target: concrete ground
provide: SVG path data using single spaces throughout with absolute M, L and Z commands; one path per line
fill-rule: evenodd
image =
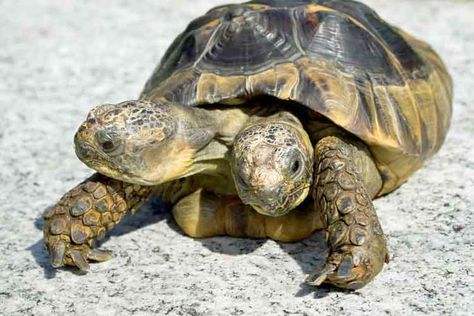
M 149 205 L 111 233 L 103 246 L 114 251 L 115 258 L 107 263 L 93 265 L 90 274 L 80 275 L 69 269 L 52 270 L 42 242 L 41 213 L 64 193 L 91 173 L 74 155 L 72 140 L 75 130 L 91 107 L 98 104 L 135 98 L 171 40 L 192 19 L 223 0 L 76 1 L 67 0 L 0 0 L 0 13 L 0 315 L 144 315 L 148 314 L 171 315 L 471 315 L 474 309 L 473 296 L 474 117 L 474 1 L 393 1 L 371 0 L 366 2 L 378 10 L 383 17 L 431 43 L 444 58 L 453 76 L 456 87 L 452 128 L 445 145 L 439 154 L 398 191 L 375 202 L 385 231 L 388 237 L 392 260 L 374 282 L 362 290 L 352 293 L 326 288 L 311 288 L 302 284 L 303 277 L 323 260 L 325 247 L 320 234 L 296 244 L 226 238 L 195 240 L 182 235 L 167 214 Z

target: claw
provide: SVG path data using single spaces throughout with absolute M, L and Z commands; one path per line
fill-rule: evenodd
M 60 267 L 64 265 L 63 261 L 66 247 L 63 241 L 57 241 L 57 242 L 51 245 L 50 248 L 51 263 L 54 268 L 56 268 Z
M 317 270 L 306 277 L 305 282 L 310 285 L 316 286 L 320 286 L 327 278 L 329 274 L 333 273 L 336 269 L 336 265 L 331 265 L 325 264 L 322 268 Z
M 112 253 L 111 251 L 96 249 L 92 249 L 88 255 L 88 259 L 93 260 L 99 262 L 103 262 L 112 259 Z
M 70 254 L 73 261 L 76 266 L 82 271 L 87 272 L 89 269 L 89 265 L 82 254 L 79 250 L 71 250 L 71 252 Z

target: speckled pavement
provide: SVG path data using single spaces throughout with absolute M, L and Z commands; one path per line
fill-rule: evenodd
M 195 240 L 182 235 L 167 213 L 160 210 L 156 202 L 147 205 L 134 217 L 130 217 L 109 235 L 102 246 L 113 251 L 116 258 L 106 263 L 93 265 L 89 274 L 82 275 L 71 269 L 52 270 L 42 242 L 41 213 L 64 193 L 91 173 L 74 155 L 72 140 L 75 129 L 94 105 L 136 98 L 146 80 L 171 41 L 192 18 L 225 1 L 197 0 L 152 0 L 144 1 L 0 0 L 0 315 L 7 315 L 385 315 L 471 315 L 474 309 L 473 247 L 474 169 L 474 1 L 389 1 L 375 0 L 365 1 L 389 21 L 430 42 L 442 55 L 453 75 L 456 88 L 452 129 L 442 151 L 398 191 L 375 202 L 383 226 L 388 237 L 392 260 L 374 282 L 357 292 L 346 292 L 328 288 L 312 288 L 302 284 L 303 276 L 323 261 L 325 251 L 322 235 L 318 233 L 308 240 L 293 244 L 280 244 L 272 241 L 223 238 Z

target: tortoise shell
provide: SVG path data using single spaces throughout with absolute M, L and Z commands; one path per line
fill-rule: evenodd
M 260 0 L 237 5 L 228 5 L 214 8 L 205 15 L 191 22 L 184 32 L 174 41 L 144 88 L 141 98 L 154 101 L 162 99 L 190 106 L 198 106 L 264 95 L 297 102 L 324 116 L 337 125 L 364 141 L 370 149 L 384 180 L 384 186 L 380 194 L 390 192 L 401 184 L 440 148 L 448 131 L 452 109 L 452 81 L 442 61 L 429 45 L 386 23 L 370 8 L 360 2 L 336 0 Z

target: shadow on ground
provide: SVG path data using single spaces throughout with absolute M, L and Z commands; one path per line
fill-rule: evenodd
M 117 237 L 158 222 L 165 220 L 170 228 L 182 234 L 183 233 L 172 218 L 169 205 L 165 205 L 158 198 L 153 198 L 137 211 L 135 215 L 127 214 L 122 221 L 101 240 L 97 242 L 96 247 L 100 247 L 104 244 L 113 236 Z M 327 248 L 324 239 L 324 233 L 320 231 L 313 234 L 311 237 L 299 242 L 293 243 L 278 243 L 282 250 L 291 256 L 300 266 L 302 271 L 301 280 L 303 281 L 306 274 L 309 274 L 324 263 L 327 252 Z M 201 244 L 212 252 L 237 256 L 252 253 L 266 243 L 267 239 L 251 239 L 227 237 L 213 237 L 198 240 Z M 28 248 L 37 263 L 44 271 L 45 278 L 49 279 L 54 278 L 57 270 L 51 267 L 49 255 L 44 245 L 43 238 Z M 315 298 L 321 298 L 333 291 L 342 291 L 331 286 L 314 287 L 302 282 L 299 291 L 295 294 L 296 298 L 313 294 Z M 35 221 L 35 226 L 38 230 L 42 230 L 44 222 L 43 218 L 41 217 Z M 77 275 L 84 274 L 77 269 L 70 267 L 61 268 Z

